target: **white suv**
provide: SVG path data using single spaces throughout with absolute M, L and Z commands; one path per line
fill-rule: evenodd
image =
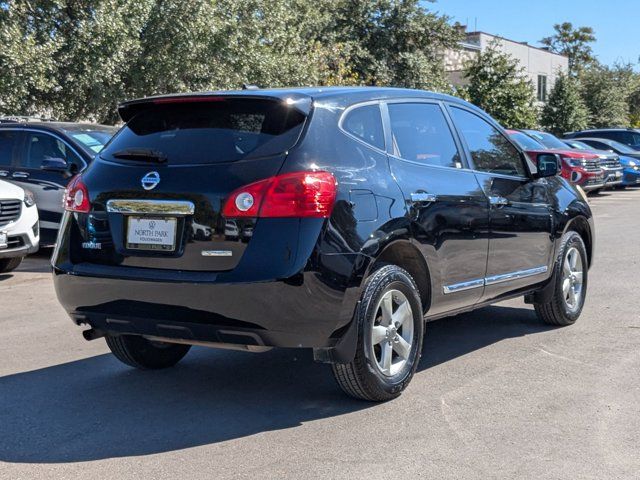
M 32 193 L 8 182 L 0 180 L 0 273 L 10 271 L 18 267 L 24 257 L 37 251 L 39 246 L 39 229 L 38 214 L 34 198 Z

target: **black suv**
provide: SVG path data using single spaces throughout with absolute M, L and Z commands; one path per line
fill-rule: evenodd
M 564 135 L 565 139 L 597 138 L 601 138 L 615 141 L 627 145 L 635 150 L 640 150 L 640 130 L 629 128 L 611 128 L 609 129 L 594 129 L 568 133 Z
M 378 402 L 395 397 L 408 385 L 420 358 L 425 322 L 523 295 L 546 323 L 572 325 L 582 312 L 594 243 L 592 215 L 585 198 L 557 174 L 558 160 L 554 154 L 540 153 L 533 161 L 508 139 L 501 127 L 478 108 L 453 97 L 406 89 L 336 87 L 187 94 L 149 98 L 122 103 L 118 111 L 126 123 L 83 175 L 72 181 L 65 196 L 66 212 L 52 263 L 57 296 L 75 323 L 92 327 L 83 333 L 87 340 L 104 336 L 111 350 L 123 363 L 140 368 L 161 368 L 175 365 L 194 344 L 259 352 L 274 347 L 313 348 L 315 360 L 331 363 L 338 383 L 351 396 Z
M 34 193 L 39 215 L 41 232 L 41 244 L 51 244 L 55 240 L 63 213 L 62 200 L 65 187 L 73 175 L 84 170 L 96 154 L 112 136 L 116 131 L 115 127 L 91 124 L 54 122 L 15 118 L 0 119 L 0 179 L 8 180 Z

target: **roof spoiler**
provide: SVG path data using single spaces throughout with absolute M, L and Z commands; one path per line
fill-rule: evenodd
M 260 94 L 254 93 L 250 90 L 240 91 L 178 94 L 150 97 L 124 102 L 118 106 L 118 112 L 120 116 L 125 123 L 141 112 L 155 108 L 159 105 L 168 104 L 191 103 L 211 103 L 231 101 L 237 99 L 249 99 L 279 101 L 284 103 L 290 107 L 296 109 L 305 115 L 309 115 L 312 104 L 312 99 L 310 96 L 297 93 L 289 93 L 282 91 L 278 95 L 272 94 Z

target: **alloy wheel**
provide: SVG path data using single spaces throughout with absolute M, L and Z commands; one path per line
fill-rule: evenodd
M 412 348 L 414 331 L 414 323 L 412 307 L 406 296 L 400 290 L 389 290 L 382 296 L 376 308 L 376 313 L 371 335 L 371 344 L 377 366 L 381 373 L 386 376 L 393 376 L 400 372 L 406 364 L 410 356 Z
M 571 247 L 567 252 L 563 265 L 562 288 L 563 296 L 565 304 L 571 312 L 577 311 L 580 307 L 583 294 L 583 286 L 584 278 L 582 258 L 579 251 L 576 247 Z

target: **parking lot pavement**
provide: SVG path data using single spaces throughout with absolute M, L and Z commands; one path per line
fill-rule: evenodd
M 592 267 L 587 305 L 576 326 L 555 329 L 539 323 L 530 307 L 518 300 L 428 324 L 421 366 L 409 388 L 399 399 L 379 406 L 345 398 L 334 383 L 328 366 L 313 363 L 310 352 L 285 350 L 254 354 L 196 348 L 174 369 L 158 372 L 139 372 L 123 366 L 108 354 L 104 341 L 85 342 L 57 303 L 48 271 L 47 251 L 25 261 L 17 272 L 0 276 L 0 477 L 5 478 L 360 478 L 638 478 L 640 423 L 640 318 L 638 299 L 640 188 L 630 191 L 607 193 L 591 199 L 597 227 L 596 264 Z

